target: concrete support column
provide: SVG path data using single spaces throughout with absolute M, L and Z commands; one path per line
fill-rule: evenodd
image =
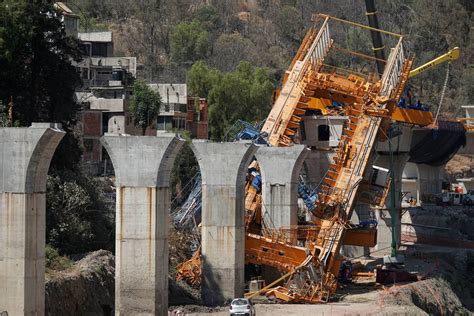
M 370 205 L 363 203 L 356 203 L 354 208 L 354 212 L 352 212 L 351 221 L 353 223 L 359 223 L 368 220 L 372 218 Z M 370 247 L 365 247 L 348 245 L 344 245 L 342 249 L 344 255 L 352 258 L 365 256 L 366 257 L 370 256 Z
M 46 180 L 50 162 L 57 146 L 65 133 L 61 129 L 60 124 L 42 123 L 34 123 L 28 128 L 0 128 L 0 146 L 1 156 L 0 171 L 2 179 L 0 183 L 0 312 L 5 311 L 10 315 L 44 315 L 45 293 L 44 285 L 45 279 L 45 236 Z
M 422 202 L 434 202 L 434 196 L 442 191 L 442 184 L 444 172 L 445 165 L 439 166 L 432 166 L 424 164 L 417 164 L 417 170 L 418 174 L 417 187 Z
M 399 247 L 401 239 L 401 218 L 402 182 L 402 176 L 405 165 L 409 158 L 409 153 L 400 153 L 393 155 L 395 191 L 395 209 L 397 213 L 395 219 L 395 235 L 397 246 Z M 384 208 L 384 209 L 375 211 L 377 222 L 378 220 L 377 243 L 376 248 L 377 250 L 386 248 L 389 253 L 392 239 L 392 228 L 390 210 L 390 193 L 387 197 Z M 375 165 L 383 168 L 390 169 L 390 156 L 388 154 L 379 154 L 376 159 Z
M 167 315 L 168 299 L 168 233 L 170 200 L 169 179 L 175 157 L 184 141 L 172 136 L 131 136 L 105 135 L 101 140 L 111 159 L 115 169 L 117 194 L 116 203 L 116 248 L 115 315 Z
M 306 179 L 309 184 L 316 186 L 320 184 L 325 175 L 334 156 L 334 152 L 332 151 L 310 150 L 304 162 L 304 168 L 306 175 Z
M 293 225 L 297 225 L 298 220 L 297 216 L 298 204 L 298 199 L 297 192 L 300 172 L 309 151 L 304 145 L 295 145 L 290 147 L 259 147 L 256 156 L 258 162 L 261 170 L 262 176 L 263 215 L 266 222 L 273 224 L 275 228 L 286 227 Z
M 193 141 L 192 148 L 197 158 L 200 167 L 202 178 L 202 297 L 204 303 L 208 305 L 221 304 L 230 299 L 244 295 L 244 263 L 245 241 L 244 215 L 245 181 L 247 169 L 257 148 L 253 144 L 241 142 L 233 143 L 215 143 L 199 141 Z

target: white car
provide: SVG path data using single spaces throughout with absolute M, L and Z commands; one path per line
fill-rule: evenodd
M 235 298 L 231 303 L 230 310 L 229 308 L 230 316 L 236 316 L 240 315 L 245 316 L 255 316 L 255 309 L 251 302 L 248 299 L 244 298 Z

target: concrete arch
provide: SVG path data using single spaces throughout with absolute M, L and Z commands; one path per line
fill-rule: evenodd
M 0 168 L 2 179 L 0 185 L 0 309 L 5 310 L 12 315 L 44 315 L 45 294 L 44 283 L 45 261 L 45 224 L 46 202 L 46 179 L 51 159 L 60 141 L 65 134 L 60 125 L 48 123 L 34 123 L 28 128 L 0 128 L 0 146 L 2 154 Z
M 116 262 L 115 307 L 116 315 L 122 314 L 163 315 L 167 314 L 168 300 L 168 215 L 170 203 L 169 181 L 174 159 L 185 141 L 173 135 L 152 136 L 106 135 L 100 139 L 111 158 L 116 174 Z
M 202 183 L 202 268 L 202 298 L 204 303 L 208 305 L 222 304 L 229 299 L 242 296 L 244 292 L 244 266 L 245 236 L 244 217 L 245 179 L 247 169 L 256 150 L 256 146 L 248 142 L 216 143 L 205 141 L 193 141 L 191 147 L 197 159 L 201 171 Z
M 303 164 L 309 153 L 309 149 L 302 145 L 295 145 L 290 147 L 259 147 L 256 156 L 260 166 L 263 181 L 262 192 L 263 202 L 265 206 L 265 213 L 268 213 L 271 218 L 275 228 L 297 225 L 297 218 L 298 202 L 297 193 L 299 177 Z
M 101 142 L 108 153 L 115 168 L 116 178 L 116 183 L 131 186 L 168 186 L 171 171 L 175 157 L 185 141 L 172 134 L 156 136 L 136 136 L 112 134 L 101 137 Z

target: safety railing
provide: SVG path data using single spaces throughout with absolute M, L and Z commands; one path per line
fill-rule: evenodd
M 392 51 L 390 55 L 382 76 L 382 88 L 380 94 L 384 96 L 390 97 L 392 90 L 397 87 L 400 81 L 402 70 L 403 64 L 405 60 L 403 47 L 402 42 L 402 38 L 400 38 L 396 46 Z
M 329 27 L 329 17 L 325 17 L 324 21 L 321 26 L 318 32 L 305 57 L 302 62 L 302 71 L 297 74 L 299 75 L 292 78 L 295 82 L 304 83 L 303 78 L 304 76 L 308 75 L 308 72 L 317 72 L 323 64 L 324 59 L 328 53 L 333 41 L 330 36 Z
M 332 41 L 330 37 L 328 20 L 330 18 L 326 18 L 313 44 L 308 53 L 311 66 L 313 71 L 316 71 L 318 66 L 322 65 L 322 62 L 326 55 L 332 43 Z

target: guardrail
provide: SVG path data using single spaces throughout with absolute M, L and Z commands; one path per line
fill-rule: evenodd
M 405 60 L 403 46 L 402 41 L 402 37 L 397 44 L 390 54 L 389 58 L 383 73 L 381 81 L 382 81 L 382 89 L 380 93 L 381 95 L 389 97 L 393 89 L 396 88 L 400 81 L 402 70 L 403 64 Z
M 298 62 L 292 71 L 294 75 L 292 79 L 290 73 L 290 79 L 293 83 L 302 82 L 302 78 L 307 74 L 308 69 L 314 72 L 318 71 L 322 64 L 325 57 L 326 56 L 333 41 L 330 37 L 329 28 L 329 17 L 325 17 L 324 21 L 308 51 L 305 57 L 301 62 L 302 67 L 300 72 L 294 72 L 293 70 L 298 66 Z

